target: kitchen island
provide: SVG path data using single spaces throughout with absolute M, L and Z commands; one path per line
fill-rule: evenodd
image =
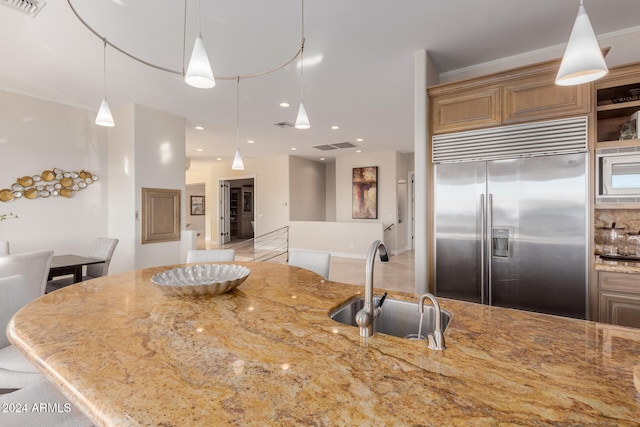
M 252 426 L 321 426 L 486 425 L 637 426 L 640 422 L 640 393 L 634 388 L 634 366 L 640 363 L 640 330 L 444 299 L 439 299 L 442 307 L 453 315 L 445 334 L 447 349 L 442 351 L 427 350 L 426 341 L 413 341 L 380 334 L 368 339 L 360 338 L 356 327 L 339 324 L 328 317 L 329 311 L 362 291 L 362 287 L 326 281 L 312 272 L 279 264 L 238 262 L 252 269 L 249 278 L 236 290 L 214 298 L 194 300 L 166 296 L 149 281 L 151 276 L 170 267 L 159 267 L 109 276 L 73 285 L 39 298 L 16 314 L 9 329 L 11 341 L 99 426 L 204 426 L 227 425 Z M 417 300 L 413 295 L 390 292 L 389 298 Z

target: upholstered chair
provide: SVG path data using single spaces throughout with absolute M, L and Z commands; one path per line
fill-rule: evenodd
M 324 278 L 328 280 L 330 267 L 330 253 L 326 252 L 298 250 L 290 250 L 288 264 L 292 266 L 300 267 L 314 272 L 320 275 Z
M 235 260 L 235 249 L 212 249 L 210 250 L 188 250 L 186 263 L 218 262 L 231 262 Z

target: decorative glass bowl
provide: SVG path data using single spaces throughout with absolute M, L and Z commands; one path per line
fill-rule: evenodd
M 151 276 L 151 282 L 168 295 L 187 297 L 206 297 L 213 296 L 225 293 L 237 287 L 246 280 L 250 273 L 249 269 L 243 266 L 232 264 L 198 264 L 169 270 Z

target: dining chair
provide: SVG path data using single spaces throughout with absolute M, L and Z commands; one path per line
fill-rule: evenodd
M 0 327 L 2 331 L 0 335 L 0 389 L 20 389 L 41 380 L 43 376 L 16 347 L 12 345 L 7 336 L 7 327 L 11 319 L 17 311 L 34 299 L 35 292 L 28 286 L 23 275 L 11 275 L 0 279 Z
M 187 252 L 187 256 L 186 263 L 209 262 L 231 262 L 235 260 L 235 249 L 212 249 L 210 250 L 190 250 Z
M 96 238 L 90 251 L 89 256 L 95 258 L 104 259 L 105 263 L 91 264 L 86 266 L 86 274 L 83 275 L 83 281 L 89 280 L 107 275 L 111 259 L 119 240 L 114 238 L 103 238 Z M 73 276 L 65 276 L 49 280 L 46 284 L 46 294 L 70 285 L 74 283 L 74 279 Z
M 330 253 L 317 251 L 295 250 L 289 250 L 289 254 L 288 265 L 293 266 L 300 267 L 314 272 L 320 275 L 325 279 L 328 280 L 330 267 Z
M 10 253 L 10 248 L 9 241 L 0 240 L 0 256 L 5 255 L 9 255 Z
M 0 415 L 0 424 L 4 427 L 89 427 L 95 424 L 88 418 L 75 406 L 46 378 L 42 377 L 39 381 L 19 390 L 6 394 L 0 395 L 0 408 L 11 408 Z
M 4 277 L 19 274 L 24 276 L 25 286 L 31 299 L 34 299 L 44 294 L 45 288 L 47 281 L 50 264 L 54 252 L 50 250 L 25 253 L 21 253 L 10 255 L 0 256 L 0 277 Z

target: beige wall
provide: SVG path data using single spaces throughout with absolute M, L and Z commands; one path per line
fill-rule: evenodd
M 291 221 L 322 221 L 326 220 L 326 168 L 324 163 L 314 161 L 292 156 L 289 159 L 289 175 L 290 207 L 289 216 Z

